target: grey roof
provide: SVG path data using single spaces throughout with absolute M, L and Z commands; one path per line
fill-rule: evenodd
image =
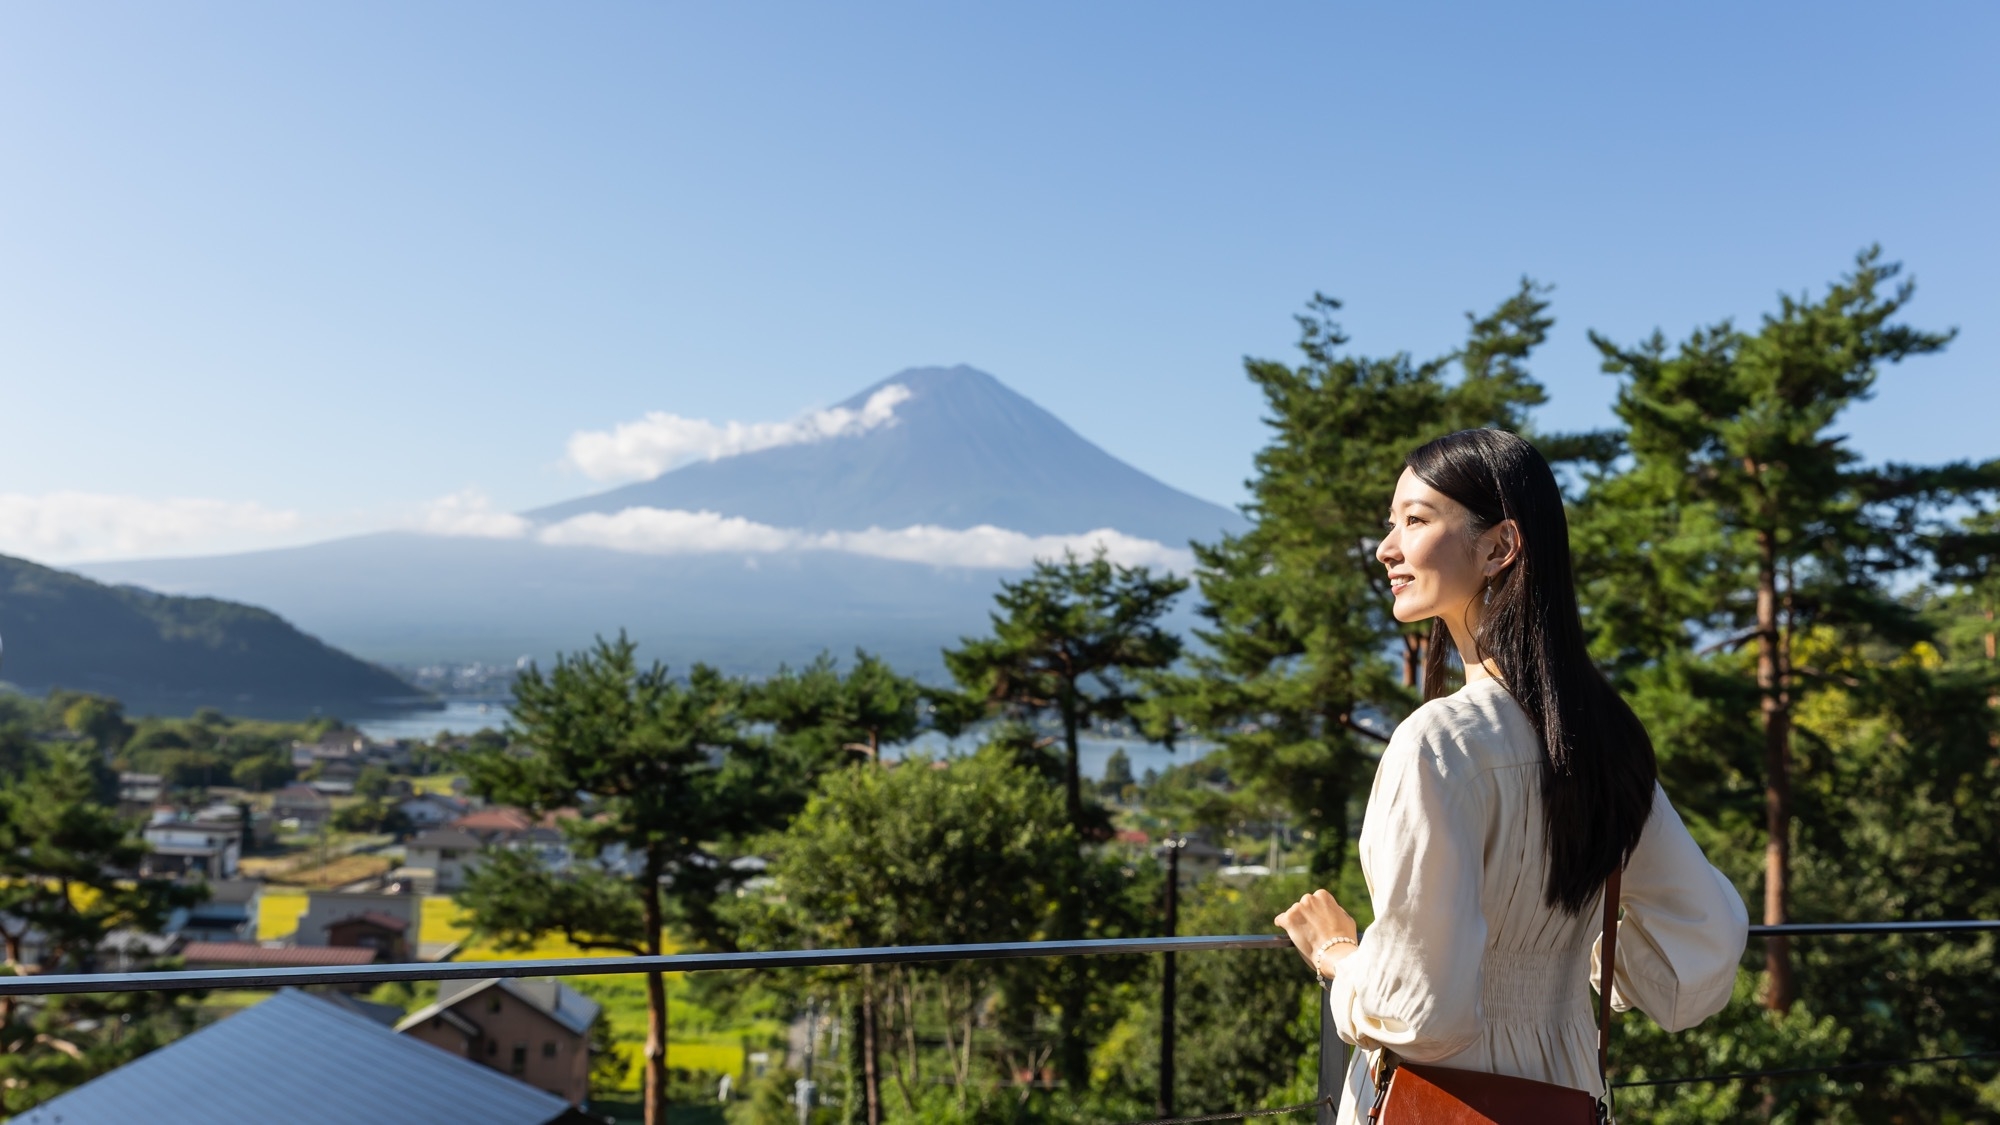
M 259 1004 L 187 1036 L 12 1119 L 21 1125 L 111 1125 L 144 1120 L 149 1125 L 215 1125 L 216 1121 L 286 1122 L 290 1125 L 428 1125 L 459 1122 L 486 1125 L 546 1125 L 569 1113 L 567 1102 L 502 1073 L 458 1057 L 305 993 L 288 989 Z
M 403 1009 L 397 1006 L 363 1000 L 349 994 L 335 991 L 318 994 L 316 998 L 363 1016 L 380 1025 L 393 1029 L 403 1016 Z
M 206 902 L 217 904 L 246 904 L 260 895 L 264 885 L 262 881 L 253 879 L 223 879 L 208 881 L 209 898 Z
M 565 1028 L 580 1036 L 587 1035 L 600 1010 L 600 1004 L 557 979 L 489 978 L 440 981 L 438 1001 L 408 1015 L 397 1026 L 399 1031 L 419 1024 L 432 1017 L 449 1012 L 465 1000 L 489 988 L 498 987 L 546 1015 Z
M 483 841 L 469 833 L 455 828 L 446 827 L 427 830 L 407 840 L 405 848 L 478 850 L 484 846 Z

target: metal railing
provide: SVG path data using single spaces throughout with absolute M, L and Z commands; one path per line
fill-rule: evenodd
M 224 988 L 250 989 L 507 977 L 591 976 L 644 973 L 761 970 L 1077 956 L 1134 955 L 1250 949 L 1290 950 L 1291 942 L 1282 935 L 1231 935 L 916 946 L 458 962 L 427 962 L 342 966 L 0 976 L 0 997 Z M 1751 936 L 1866 936 L 2000 932 L 2000 919 L 1897 922 L 1809 923 L 1749 927 Z M 1346 1045 L 1338 1037 L 1322 1003 L 1317 1101 L 1299 1106 L 1177 1119 L 1183 1121 L 1232 1119 L 1314 1109 L 1321 1123 L 1332 1124 L 1348 1065 Z M 1638 1083 L 1649 1085 L 1762 1077 L 1763 1071 Z M 1842 1069 L 1850 1064 L 1833 1063 L 1817 1068 L 1794 1068 L 1787 1072 L 1812 1073 Z M 1954 1058 L 1992 1057 L 2000 1052 L 1979 1052 Z M 1914 1059 L 1867 1063 L 1872 1066 L 1918 1061 Z

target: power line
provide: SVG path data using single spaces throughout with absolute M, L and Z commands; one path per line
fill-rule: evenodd
M 1151 1119 L 1147 1121 L 1130 1123 L 1128 1125 L 1198 1125 L 1198 1123 L 1228 1121 L 1311 1111 L 1336 1104 L 1336 1099 L 1330 1095 L 1313 1101 L 1289 1106 L 1225 1112 L 1194 1116 Z
M 1896 1066 L 1990 1058 L 2000 1058 L 2000 1049 L 1963 1054 L 1839 1063 L 1805 1067 L 1780 1068 L 1721 1074 L 1638 1081 L 1616 1082 L 1610 1084 L 1613 1089 L 1650 1087 L 1822 1074 L 1853 1070 L 1882 1069 Z

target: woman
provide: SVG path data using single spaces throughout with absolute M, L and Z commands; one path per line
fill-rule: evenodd
M 1469 430 L 1435 440 L 1410 455 L 1394 493 L 1387 532 L 1375 554 L 1387 569 L 1398 621 L 1434 620 L 1424 676 L 1426 703 L 1398 726 L 1380 762 L 1363 823 L 1358 852 L 1376 919 L 1365 935 L 1325 889 L 1307 896 L 1275 919 L 1323 979 L 1339 1034 L 1356 1046 L 1339 1120 L 1360 1123 L 1373 1097 L 1372 1068 L 1384 1048 L 1403 1060 L 1519 1076 L 1600 1093 L 1592 999 L 1605 879 L 1623 865 L 1613 1007 L 1638 1007 L 1670 1031 L 1691 1027 L 1727 1003 L 1747 934 L 1746 910 L 1735 889 L 1704 858 L 1657 784 L 1653 749 L 1643 725 L 1589 660 L 1576 602 L 1562 499 L 1550 467 L 1527 441 L 1500 430 Z M 1464 653 L 1465 687 L 1445 695 L 1447 663 L 1452 652 Z

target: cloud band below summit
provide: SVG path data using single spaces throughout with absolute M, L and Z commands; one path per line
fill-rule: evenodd
M 1071 552 L 1085 557 L 1102 548 L 1113 562 L 1187 572 L 1193 568 L 1191 552 L 1107 528 L 1065 535 L 1032 535 L 987 524 L 960 530 L 920 524 L 899 529 L 818 532 L 781 528 L 713 512 L 634 507 L 614 513 L 585 513 L 539 529 L 534 538 L 549 545 L 588 547 L 654 555 L 737 553 L 749 555 L 799 551 L 831 551 L 940 566 L 1015 570 Z

